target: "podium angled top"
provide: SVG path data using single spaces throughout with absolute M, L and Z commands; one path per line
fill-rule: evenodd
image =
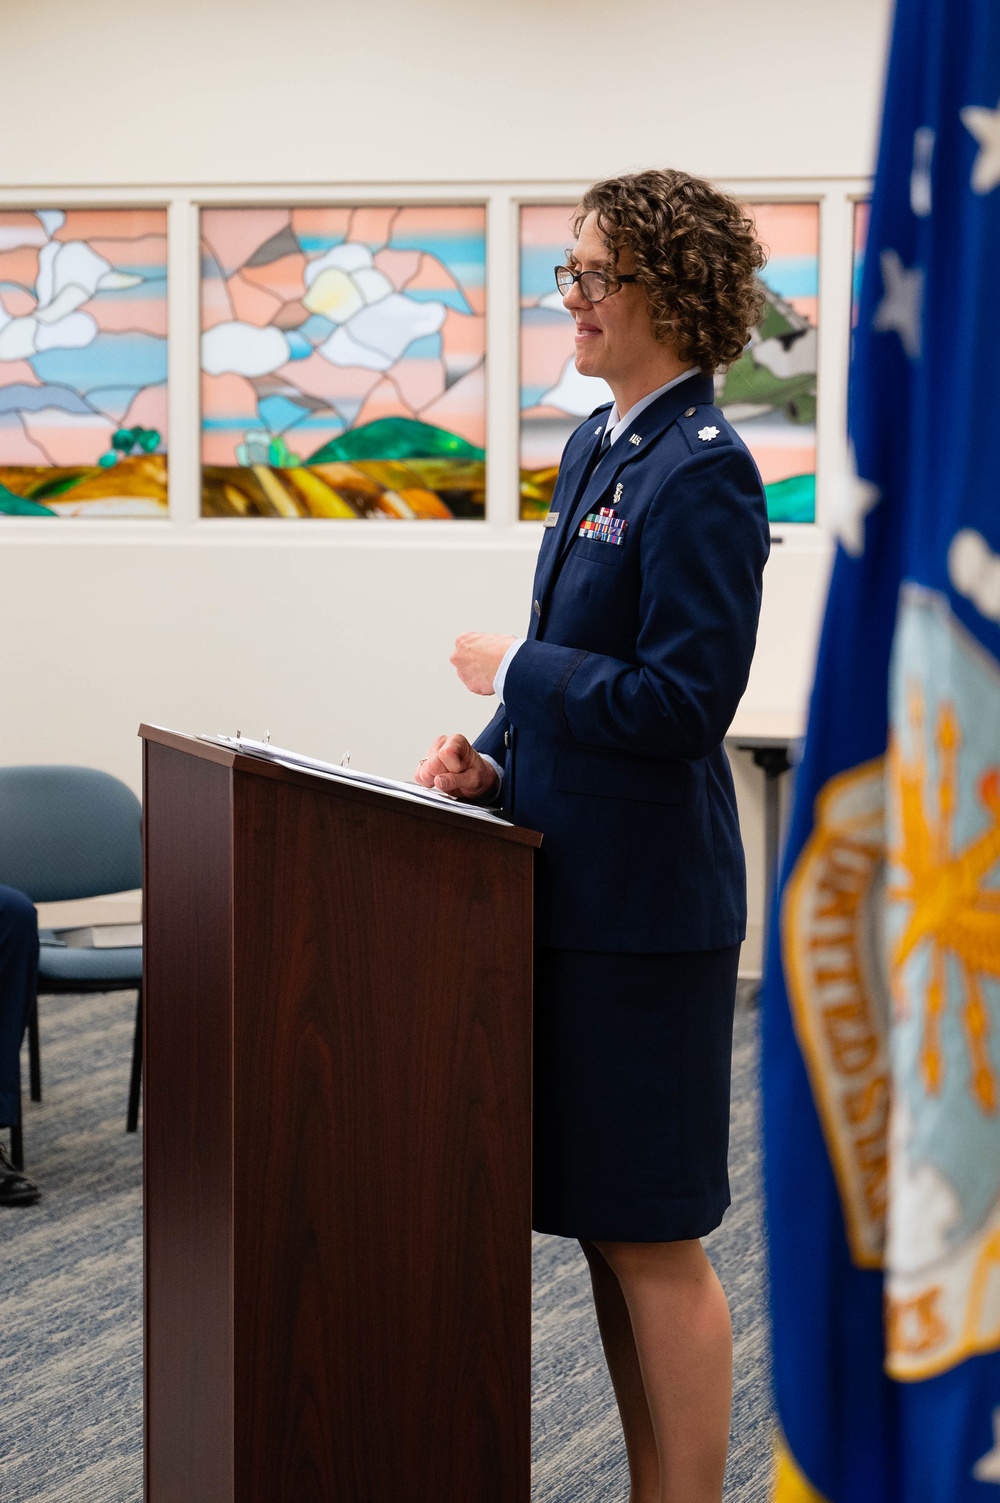
M 237 748 L 158 726 L 142 723 L 137 734 L 146 743 L 166 747 L 202 761 L 213 763 L 238 772 L 299 786 L 319 784 L 353 801 L 385 807 L 388 801 L 399 814 L 435 821 L 470 831 L 475 830 L 497 839 L 538 847 L 543 840 L 540 833 L 511 824 L 496 817 L 471 816 L 463 807 L 422 800 L 419 795 L 407 796 L 372 784 L 337 777 L 321 771 L 266 758 Z

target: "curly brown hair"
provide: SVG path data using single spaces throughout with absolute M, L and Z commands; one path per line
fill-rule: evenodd
M 598 227 L 609 245 L 612 274 L 624 249 L 633 253 L 638 283 L 647 295 L 655 337 L 672 345 L 680 359 L 696 364 L 705 372 L 724 370 L 738 358 L 763 315 L 764 295 L 755 274 L 766 262 L 766 251 L 756 238 L 754 223 L 743 205 L 708 182 L 676 170 L 654 169 L 597 182 L 585 193 L 574 220 L 575 235 L 590 212 L 596 212 Z

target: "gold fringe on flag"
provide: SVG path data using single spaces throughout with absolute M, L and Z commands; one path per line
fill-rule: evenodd
M 773 1443 L 775 1472 L 772 1503 L 830 1503 L 827 1499 L 813 1487 L 799 1467 L 780 1432 L 776 1432 Z

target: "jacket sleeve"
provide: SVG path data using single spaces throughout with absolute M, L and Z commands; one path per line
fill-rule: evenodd
M 505 735 L 509 724 L 504 705 L 500 704 L 491 720 L 473 743 L 475 750 L 491 757 L 502 767 L 506 754 Z
M 638 661 L 633 663 L 540 640 L 527 640 L 512 659 L 505 682 L 505 708 L 511 724 L 552 736 L 639 755 L 697 760 L 721 744 L 746 686 L 755 644 L 761 597 L 761 578 L 769 544 L 766 504 L 756 466 L 742 447 L 721 447 L 688 457 L 671 472 L 652 502 L 641 529 Z

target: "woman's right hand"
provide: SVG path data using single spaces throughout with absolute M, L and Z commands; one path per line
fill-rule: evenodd
M 494 795 L 498 791 L 499 782 L 495 770 L 474 748 L 463 734 L 436 737 L 415 771 L 414 780 L 422 786 L 431 787 L 468 801 L 481 802 Z

